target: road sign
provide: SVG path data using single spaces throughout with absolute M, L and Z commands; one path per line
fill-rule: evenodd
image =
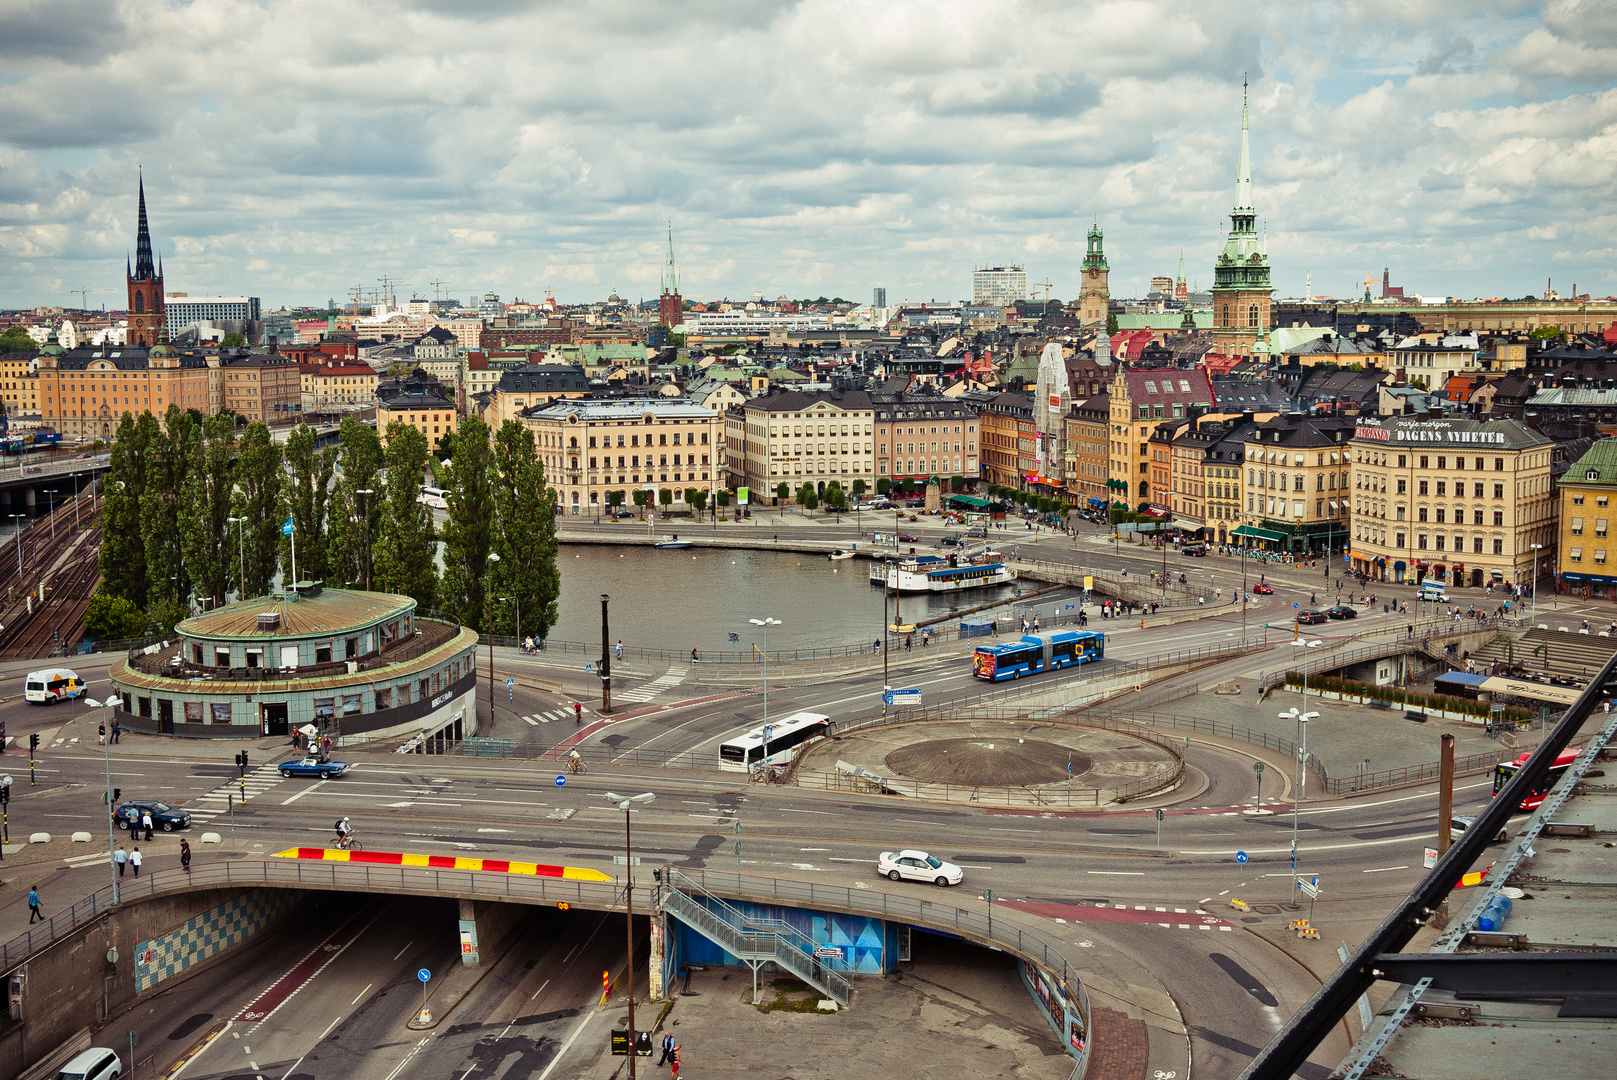
M 586 673 L 593 673 L 595 669 L 595 665 L 591 661 L 590 663 L 586 663 L 585 668 Z
M 1244 864 L 1249 861 L 1247 853 L 1243 851 L 1238 851 L 1235 857 L 1238 864 Z
M 814 958 L 821 959 L 842 960 L 844 955 L 841 947 L 826 945 L 817 945 L 814 950 Z
M 564 787 L 566 783 L 566 777 L 562 774 L 558 774 L 555 778 L 555 786 L 560 787 Z
M 508 689 L 514 688 L 515 682 L 514 678 L 507 678 L 506 685 Z
M 1311 899 L 1319 897 L 1320 891 L 1317 882 L 1317 876 L 1311 881 L 1298 880 L 1297 884 L 1300 892 Z
M 1437 849 L 1430 847 L 1425 847 L 1423 857 L 1423 868 L 1429 869 L 1435 866 L 1438 860 L 1438 853 Z
M 423 968 L 418 970 L 417 974 L 418 980 L 424 983 L 429 981 L 431 977 L 431 972 L 427 969 Z
M 1164 810 L 1158 807 L 1155 811 L 1155 817 L 1158 822 L 1162 821 L 1164 817 Z
M 614 865 L 627 865 L 636 866 L 640 865 L 641 859 L 639 856 L 632 856 L 614 855 Z
M 895 707 L 920 707 L 922 690 L 918 689 L 899 689 L 886 691 L 883 693 L 884 702 Z
M 1262 760 L 1256 760 L 1253 764 L 1254 772 L 1260 776 L 1264 772 L 1265 764 Z

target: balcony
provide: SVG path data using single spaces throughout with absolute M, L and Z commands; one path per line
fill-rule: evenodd
M 186 660 L 181 653 L 187 643 L 180 641 L 149 654 L 132 655 L 127 659 L 131 668 L 144 674 L 172 679 L 257 680 L 284 678 L 313 678 L 346 673 L 348 662 L 357 663 L 361 670 L 374 671 L 385 665 L 409 662 L 452 640 L 459 632 L 459 627 L 448 623 L 418 618 L 415 622 L 415 633 L 385 646 L 382 650 L 347 660 L 304 665 L 293 668 L 255 667 L 236 668 L 201 665 Z M 266 651 L 275 646 L 273 637 L 263 643 Z

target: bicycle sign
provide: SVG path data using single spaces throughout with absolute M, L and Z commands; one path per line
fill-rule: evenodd
M 1235 857 L 1238 864 L 1244 864 L 1248 862 L 1249 858 L 1246 852 L 1242 851 L 1238 851 Z

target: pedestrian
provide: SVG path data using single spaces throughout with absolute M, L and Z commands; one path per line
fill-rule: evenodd
M 190 872 L 191 852 L 187 841 L 182 838 L 180 845 L 180 852 L 181 864 L 187 875 Z
M 121 740 L 121 723 L 115 715 L 112 721 L 111 730 L 112 740 L 113 744 L 119 744 Z
M 680 1046 L 676 1043 L 671 1052 L 671 1076 L 677 1080 L 680 1068 Z
M 41 904 L 39 895 L 37 891 L 37 885 L 31 885 L 30 890 L 27 896 L 27 901 L 30 911 L 30 926 L 35 920 L 44 921 L 40 908 Z
M 98 726 L 98 745 L 104 745 L 105 743 L 107 731 L 105 721 L 102 721 Z
M 692 663 L 699 662 L 699 656 L 697 648 L 693 647 L 691 654 Z
M 145 832 L 145 837 L 146 841 L 151 842 L 153 835 L 153 829 L 154 825 L 150 810 L 149 809 L 142 812 L 141 827 Z
M 624 647 L 620 638 L 617 643 L 615 652 L 617 660 L 623 660 Z
M 665 1034 L 664 1038 L 661 1043 L 662 1055 L 657 1064 L 659 1068 L 668 1064 L 672 1057 L 675 1042 L 671 1032 Z
M 133 869 L 133 875 L 138 878 L 143 859 L 138 847 L 135 847 L 129 857 L 129 862 Z
M 123 877 L 128 859 L 128 854 L 124 847 L 121 845 L 114 854 L 114 860 L 116 864 L 119 877 Z

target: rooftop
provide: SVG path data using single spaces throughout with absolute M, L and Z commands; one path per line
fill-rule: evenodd
M 182 637 L 223 641 L 231 639 L 299 638 L 339 632 L 373 624 L 414 610 L 415 602 L 408 596 L 343 589 L 322 589 L 312 595 L 307 593 L 289 601 L 285 595 L 277 594 L 235 603 L 183 621 L 175 629 Z M 259 625 L 259 616 L 272 613 L 279 616 L 279 625 L 267 629 Z

